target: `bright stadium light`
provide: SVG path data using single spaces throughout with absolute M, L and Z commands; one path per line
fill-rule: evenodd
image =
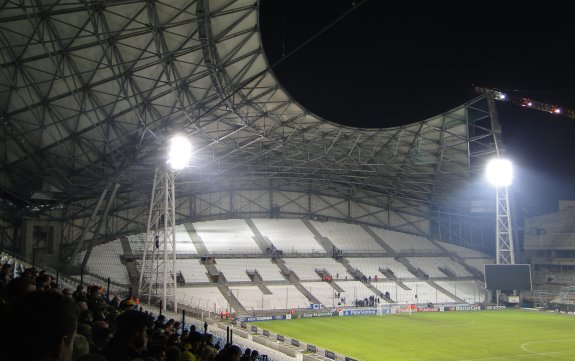
M 492 160 L 488 162 L 486 172 L 487 180 L 492 184 L 498 187 L 506 187 L 512 184 L 513 174 L 513 169 L 512 164 L 509 160 L 497 158 Z
M 190 141 L 186 138 L 182 136 L 179 136 L 172 139 L 170 144 L 170 148 L 167 162 L 172 170 L 179 170 L 184 168 L 188 166 L 191 155 L 192 147 Z

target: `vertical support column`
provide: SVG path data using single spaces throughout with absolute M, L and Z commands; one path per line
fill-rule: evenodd
M 167 309 L 168 305 L 172 307 L 173 311 L 177 313 L 176 290 L 176 271 L 175 267 L 176 253 L 175 222 L 175 202 L 174 171 L 166 169 L 157 168 L 155 174 L 150 207 L 142 264 L 142 270 L 140 274 L 139 290 L 140 298 L 149 304 L 160 304 L 163 311 Z
M 309 217 L 311 220 L 313 215 L 312 208 L 312 197 L 311 190 L 308 190 L 307 192 L 308 210 Z
M 170 215 L 169 220 L 166 224 L 165 233 L 170 236 L 166 240 L 167 244 L 169 240 L 169 246 L 167 247 L 167 255 L 165 259 L 166 263 L 171 262 L 168 264 L 170 267 L 170 277 L 165 287 L 170 291 L 167 293 L 173 306 L 173 311 L 177 313 L 177 304 L 176 293 L 177 289 L 176 266 L 176 237 L 175 192 L 175 172 L 173 171 L 168 171 L 166 175 L 167 179 L 169 193 L 169 197 L 167 197 L 166 213 Z
M 353 190 L 351 189 L 348 190 L 347 209 L 347 221 L 350 222 L 352 221 L 352 208 L 353 194 Z
M 89 218 L 84 225 L 80 238 L 73 251 L 71 255 L 70 260 L 74 260 L 81 249 L 84 241 L 86 240 L 90 229 L 95 222 L 97 215 L 102 204 L 109 190 L 110 185 L 109 183 L 102 192 L 98 201 L 92 213 Z M 65 270 L 66 269 L 73 264 L 71 262 L 65 266 Z
M 511 217 L 509 203 L 508 187 L 496 187 L 496 256 L 497 254 L 496 264 L 515 264 L 513 244 L 513 238 Z
M 144 243 L 144 249 L 138 289 L 140 299 L 150 305 L 155 292 L 157 289 L 157 281 L 155 278 L 157 271 L 158 244 L 154 229 L 157 229 L 159 213 L 154 211 L 157 206 L 157 193 L 161 191 L 160 180 L 158 176 L 158 168 L 156 168 L 154 178 L 149 211 L 147 226 Z
M 230 218 L 234 218 L 235 214 L 235 210 L 234 203 L 235 194 L 233 190 L 232 189 L 229 193 L 229 216 Z

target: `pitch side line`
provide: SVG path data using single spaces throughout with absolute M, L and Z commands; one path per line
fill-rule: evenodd
M 565 354 L 575 353 L 575 349 L 570 351 L 557 351 L 551 352 L 535 353 L 515 355 L 503 356 L 488 357 L 484 358 L 468 359 L 462 359 L 458 361 L 472 361 L 495 360 L 500 360 L 516 358 L 529 357 L 539 356 L 552 357 L 559 356 Z

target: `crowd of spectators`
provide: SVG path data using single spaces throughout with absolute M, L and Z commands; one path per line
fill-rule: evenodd
M 64 288 L 60 290 L 53 277 L 46 272 L 29 268 L 16 277 L 12 264 L 4 263 L 0 273 L 0 360 L 11 361 L 209 361 L 255 361 L 259 356 L 257 351 L 248 349 L 249 355 L 236 345 L 228 344 L 209 333 L 205 322 L 203 333 L 196 330 L 193 324 L 189 330 L 173 319 L 167 320 L 164 315 L 155 316 L 139 307 L 137 300 L 132 298 L 121 300 L 117 297 L 108 297 L 102 287 L 78 285 L 75 290 Z

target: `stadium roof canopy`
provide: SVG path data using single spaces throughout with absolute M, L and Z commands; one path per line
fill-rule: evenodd
M 359 129 L 338 125 L 310 113 L 290 97 L 276 79 L 263 52 L 258 26 L 258 2 L 254 0 L 145 1 L 127 0 L 90 1 L 62 0 L 58 1 L 4 1 L 0 7 L 0 184 L 2 223 L 15 225 L 17 219 L 37 217 L 66 223 L 77 231 L 61 231 L 72 242 L 106 189 L 117 189 L 109 211 L 105 233 L 112 236 L 142 229 L 147 210 L 155 167 L 163 163 L 169 139 L 183 132 L 189 136 L 194 148 L 192 167 L 177 174 L 178 217 L 184 220 L 248 215 L 269 217 L 274 208 L 279 216 L 318 215 L 350 221 L 377 224 L 413 233 L 428 234 L 430 213 L 433 206 L 460 206 L 468 200 L 469 186 L 482 169 L 486 158 L 494 154 L 497 124 L 491 102 L 483 96 L 433 118 L 405 126 L 386 129 Z

